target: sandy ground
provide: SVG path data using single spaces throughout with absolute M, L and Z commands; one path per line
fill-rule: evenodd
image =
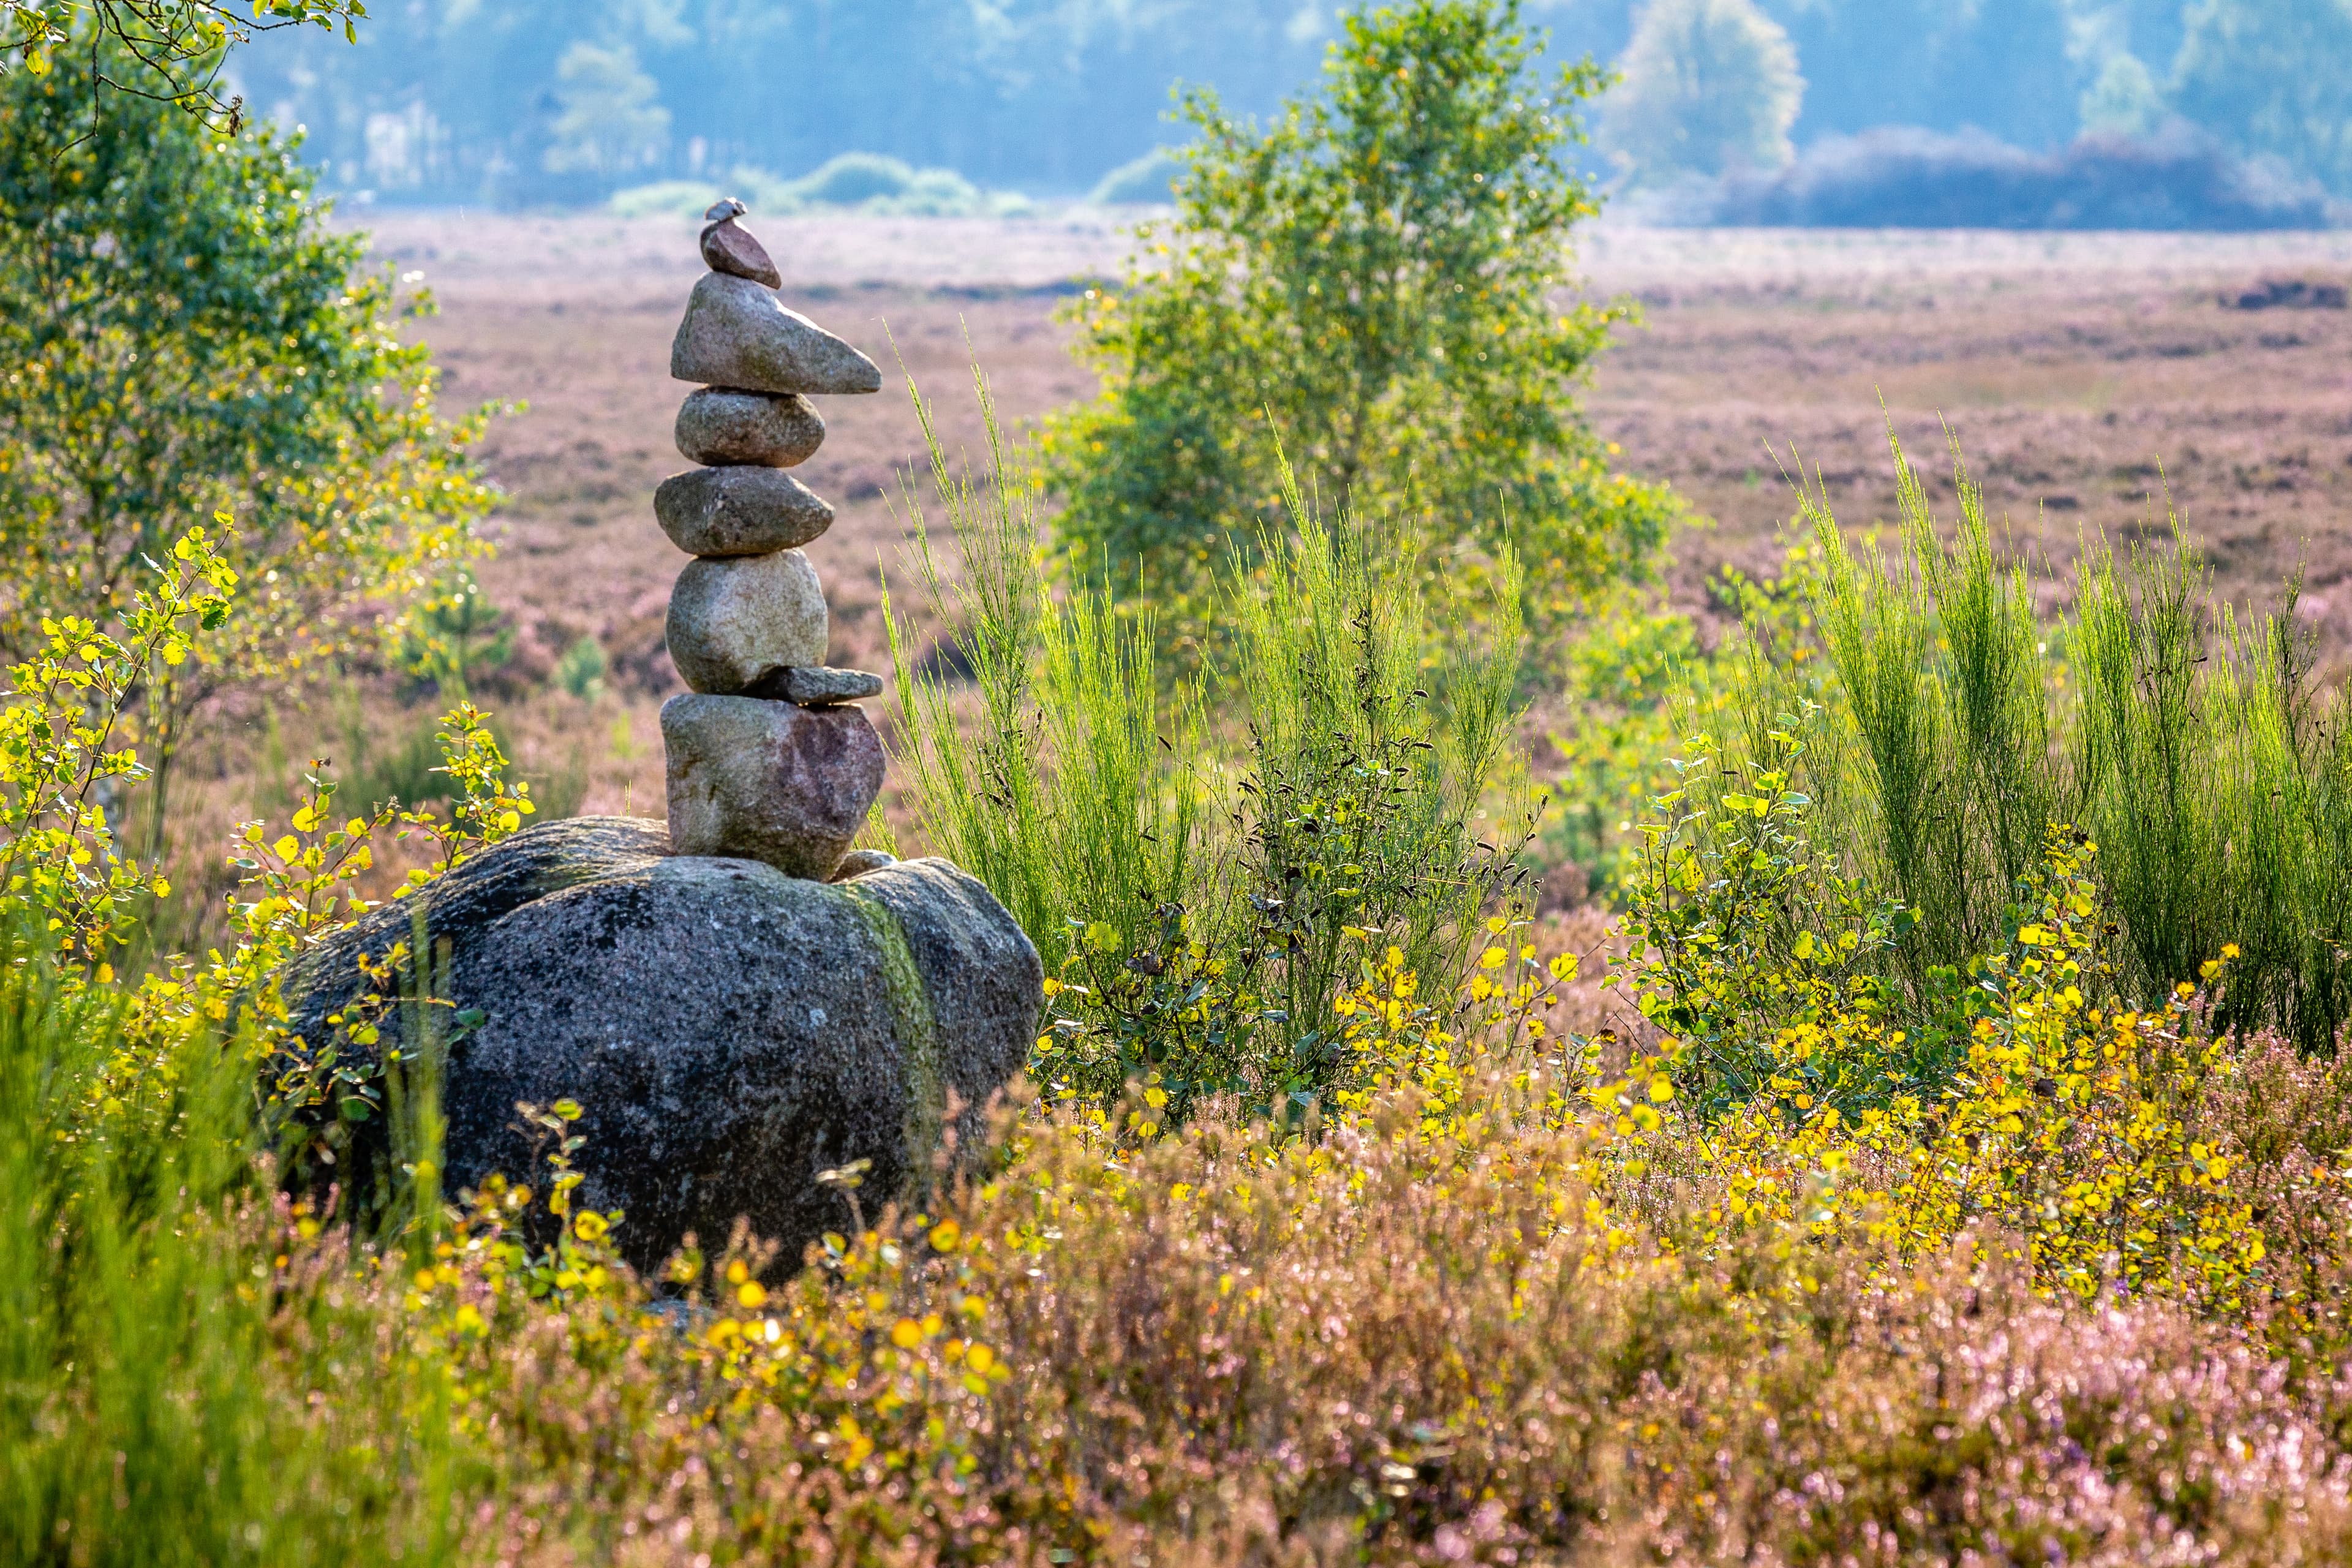
M 2234 595 L 2261 600 L 2302 561 L 2307 619 L 2339 658 L 2352 644 L 2352 311 L 2224 310 L 2216 298 L 2274 275 L 2352 279 L 2352 234 L 2246 237 L 1659 231 L 1601 226 L 1581 247 L 1586 292 L 1642 308 L 1598 368 L 1587 406 L 1632 469 L 1670 481 L 1690 500 L 1696 524 L 1677 542 L 1672 592 L 1696 607 L 1717 563 L 1769 569 L 1792 507 L 1781 468 L 1796 460 L 1819 472 L 1843 522 L 1867 526 L 1894 509 L 1886 421 L 1937 474 L 1947 425 L 2016 542 L 2063 563 L 2090 531 L 2131 538 L 2162 526 L 2163 488 Z M 507 725 L 523 767 L 561 808 L 658 813 L 663 791 L 658 702 L 680 687 L 661 644 L 667 593 L 682 563 L 650 515 L 653 487 L 683 466 L 670 432 L 683 387 L 667 377 L 668 342 L 699 266 L 689 225 L 669 220 L 385 212 L 366 215 L 380 258 L 434 292 L 440 314 L 417 325 L 446 373 L 445 406 L 527 403 L 494 425 L 483 458 L 507 496 L 485 584 L 517 628 L 515 658 L 479 693 Z M 1111 216 L 1021 220 L 824 219 L 758 224 L 784 273 L 789 301 L 873 353 L 890 377 L 881 396 L 823 400 L 829 438 L 801 474 L 840 510 L 835 529 L 810 548 L 835 605 L 834 661 L 887 669 L 878 606 L 882 572 L 907 584 L 899 476 L 922 448 L 902 372 L 933 400 L 951 450 L 977 446 L 971 366 L 982 366 L 1008 418 L 1024 422 L 1092 391 L 1055 315 L 1069 292 L 1118 270 L 1126 242 Z M 180 842 L 211 842 L 268 797 L 250 783 L 251 735 L 223 730 L 207 805 Z M 610 691 L 590 705 L 552 688 L 553 663 L 581 636 L 597 637 L 614 663 Z M 369 695 L 371 730 L 394 739 L 429 721 L 428 707 Z M 284 718 L 293 760 L 331 750 L 332 723 L 318 710 Z

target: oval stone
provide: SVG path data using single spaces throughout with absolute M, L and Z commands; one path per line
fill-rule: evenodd
M 789 468 L 804 461 L 820 448 L 826 429 L 815 406 L 798 394 L 775 395 L 721 388 L 706 388 L 691 394 L 682 404 L 674 429 L 677 449 L 691 462 L 705 465 L 757 465 Z
M 674 476 L 656 488 L 656 517 L 671 541 L 688 553 L 708 557 L 762 555 L 797 547 L 823 534 L 835 518 L 832 508 L 788 474 L 773 468 L 746 467 L 704 468 Z
M 697 693 L 740 695 L 777 671 L 794 667 L 823 667 L 829 641 L 829 616 L 817 574 L 800 550 L 788 550 L 766 555 L 698 559 L 688 563 L 672 591 L 667 625 L 667 647 L 682 679 Z

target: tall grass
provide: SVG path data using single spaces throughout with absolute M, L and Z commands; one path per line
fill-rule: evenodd
M 118 1001 L 100 992 L 68 995 L 35 963 L 0 979 L 0 1562 L 103 1564 L 358 1563 L 445 1554 L 454 1543 L 452 1447 L 445 1383 L 424 1363 L 395 1381 L 376 1374 L 401 1358 L 345 1256 L 297 1247 L 289 1211 L 274 1207 L 252 1138 L 250 1041 L 205 1035 L 126 1073 Z M 276 1246 L 307 1255 L 299 1271 L 271 1259 Z
M 929 486 L 907 488 L 919 583 L 977 690 L 968 697 L 918 659 L 906 621 L 885 600 L 898 683 L 899 761 L 927 837 L 990 886 L 1020 920 L 1065 987 L 1063 1081 L 1108 1097 L 1133 1077 L 1151 1078 L 1184 1107 L 1207 1093 L 1312 1100 L 1346 1073 L 1334 1008 L 1370 952 L 1392 944 L 1434 987 L 1460 971 L 1478 920 L 1521 876 L 1514 858 L 1532 823 L 1509 747 L 1521 637 L 1517 563 L 1506 552 L 1478 637 L 1427 626 L 1416 584 L 1379 552 L 1377 531 L 1344 516 L 1328 521 L 1289 483 L 1287 528 L 1270 527 L 1237 562 L 1218 610 L 1223 642 L 1203 671 L 1179 677 L 1161 661 L 1150 610 L 1118 606 L 1103 584 L 1057 582 L 1044 560 L 1029 458 L 1003 437 L 984 382 L 975 378 L 987 438 L 986 472 L 975 477 L 950 465 L 919 393 L 931 460 Z M 944 511 L 962 567 L 953 575 L 929 545 L 926 502 Z
M 2352 1012 L 2352 737 L 2344 694 L 2316 680 L 2309 643 L 2294 621 L 2294 583 L 2273 613 L 2244 616 L 2213 601 L 2209 575 L 2175 521 L 2167 542 L 2118 555 L 2102 541 L 2085 540 L 2066 618 L 2037 614 L 2033 577 L 1997 550 L 1982 495 L 1953 448 L 1959 516 L 1947 541 L 1919 479 L 1895 441 L 1901 525 L 1894 548 L 1850 544 L 1818 487 L 1801 493 L 1801 512 L 1826 564 L 1811 589 L 1825 658 L 1812 665 L 1751 655 L 1729 663 L 1720 700 L 1693 710 L 1714 754 L 1769 766 L 1765 732 L 1791 715 L 1816 709 L 1802 771 L 1813 836 L 1905 907 L 1916 925 L 1887 959 L 1915 993 L 2014 937 L 2019 880 L 2032 868 L 2047 824 L 2072 824 L 2097 842 L 2100 877 L 2129 989 L 2151 995 L 2190 980 L 2229 943 L 2242 950 L 2220 1005 L 2225 1027 L 2277 1026 L 2310 1050 L 2326 1047 Z

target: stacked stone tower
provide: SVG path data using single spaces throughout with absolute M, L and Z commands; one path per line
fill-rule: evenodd
M 672 347 L 672 376 L 701 386 L 686 399 L 675 426 L 677 447 L 697 468 L 667 479 L 656 491 L 656 514 L 670 540 L 694 557 L 673 587 L 667 625 L 668 651 L 692 693 L 670 700 L 660 713 L 667 762 L 667 815 L 673 854 L 761 860 L 794 877 L 824 881 L 836 876 L 882 784 L 882 744 L 856 700 L 881 692 L 878 676 L 828 667 L 829 615 L 817 574 L 800 549 L 831 526 L 833 509 L 786 472 L 818 450 L 825 426 L 810 396 L 878 392 L 881 374 L 864 353 L 782 304 L 780 274 L 762 246 L 737 222 L 744 206 L 730 199 L 709 209 L 700 251 L 711 270 L 698 281 Z

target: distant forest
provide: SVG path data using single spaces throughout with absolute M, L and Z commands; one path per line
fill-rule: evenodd
M 1264 113 L 1310 79 L 1339 27 L 1335 5 L 1315 0 L 390 0 L 374 9 L 356 47 L 317 32 L 265 37 L 236 55 L 234 83 L 251 114 L 302 128 L 331 185 L 392 202 L 583 203 L 662 180 L 725 180 L 742 169 L 792 177 L 853 151 L 955 172 L 982 186 L 1046 197 L 1077 195 L 1176 134 L 1165 117 L 1173 84 L 1213 84 L 1237 112 Z M 1714 63 L 1675 55 L 1727 46 L 1767 77 L 1762 170 L 1840 137 L 1895 125 L 2049 153 L 2092 131 L 2128 136 L 2191 130 L 2285 176 L 2352 196 L 2352 0 L 1525 0 L 1526 20 L 1549 32 L 1554 56 L 1682 73 L 1686 86 Z M 1720 157 L 1691 163 L 1695 174 L 1737 173 Z M 1606 124 L 1595 171 L 1613 171 Z

